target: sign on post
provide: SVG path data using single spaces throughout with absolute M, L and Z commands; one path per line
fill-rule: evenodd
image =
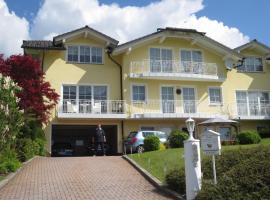
M 216 132 L 211 130 L 208 130 L 204 132 L 201 137 L 201 147 L 204 153 L 208 155 L 220 155 L 221 153 L 221 149 L 220 134 Z
M 202 134 L 201 139 L 201 147 L 203 151 L 206 155 L 210 155 L 212 156 L 213 172 L 214 180 L 214 184 L 217 184 L 216 172 L 215 161 L 215 155 L 221 155 L 221 149 L 220 134 L 214 131 L 210 130 L 207 130 Z

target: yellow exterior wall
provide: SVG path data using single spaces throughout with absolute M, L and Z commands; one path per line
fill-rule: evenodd
M 270 65 L 264 62 L 264 72 L 260 73 L 240 73 L 235 69 L 227 71 L 224 64 L 223 56 L 196 45 L 192 45 L 190 41 L 173 38 L 168 38 L 161 44 L 158 40 L 141 46 L 137 48 L 132 49 L 130 53 L 125 53 L 114 57 L 123 67 L 123 88 L 124 100 L 126 100 L 128 105 L 128 118 L 131 114 L 140 113 L 141 107 L 140 103 L 135 106 L 131 105 L 131 84 L 142 84 L 146 85 L 146 96 L 148 100 L 161 100 L 161 86 L 172 86 L 176 88 L 189 87 L 194 87 L 198 104 L 197 112 L 204 113 L 231 115 L 232 109 L 236 102 L 235 90 L 265 90 L 270 91 Z M 177 80 L 156 80 L 133 78 L 129 77 L 131 61 L 142 61 L 149 58 L 149 49 L 152 47 L 171 48 L 173 51 L 173 60 L 180 60 L 180 49 L 194 49 L 202 51 L 203 58 L 203 62 L 210 63 L 216 63 L 218 67 L 218 75 L 225 78 L 224 82 L 189 81 Z M 66 60 L 66 51 L 51 50 L 44 53 L 44 71 L 46 74 L 46 80 L 49 81 L 57 93 L 61 95 L 61 90 L 62 84 L 86 84 L 90 85 L 93 84 L 108 85 L 108 100 L 120 100 L 121 94 L 119 69 L 108 57 L 104 51 L 104 64 L 88 64 L 68 63 Z M 126 137 L 130 131 L 134 131 L 139 130 L 141 126 L 155 126 L 157 130 L 163 127 L 177 128 L 181 128 L 185 127 L 184 119 L 168 119 L 158 120 L 148 119 L 142 120 L 130 119 L 126 119 L 124 123 L 124 136 Z M 59 120 L 55 115 L 55 109 L 51 117 L 51 123 L 45 129 L 47 140 L 47 147 L 50 151 L 51 141 L 51 124 L 96 124 L 102 122 L 102 124 L 116 124 L 118 127 L 118 148 L 121 153 L 122 145 L 121 124 L 120 120 L 86 120 L 82 119 L 74 120 Z M 223 106 L 213 106 L 209 105 L 208 87 L 222 87 Z M 241 130 L 254 129 L 258 126 L 269 124 L 269 120 L 261 121 L 241 121 Z M 97 42 L 88 38 L 78 38 L 75 40 L 65 43 L 65 45 L 74 44 L 92 45 L 105 47 L 105 45 Z M 255 49 L 250 50 L 243 50 L 241 53 L 246 56 L 251 55 L 262 56 L 262 54 Z M 160 112 L 162 106 L 158 103 L 152 106 L 146 107 L 148 112 Z M 175 100 L 180 101 L 176 106 L 177 111 L 182 112 L 182 102 L 183 95 L 175 95 Z M 30 50 L 29 53 L 38 52 L 42 58 L 42 51 L 36 51 Z M 204 119 L 197 119 L 196 122 L 198 123 Z
M 180 61 L 180 49 L 190 49 L 199 50 L 202 52 L 203 62 L 210 63 L 216 63 L 218 68 L 218 73 L 220 77 L 226 77 L 226 70 L 222 56 L 219 56 L 212 52 L 204 48 L 199 47 L 196 44 L 192 45 L 190 41 L 174 38 L 167 38 L 161 45 L 158 40 L 154 41 L 150 44 L 147 44 L 135 49 L 131 51 L 128 55 L 124 53 L 121 58 L 123 67 L 124 91 L 124 98 L 127 102 L 131 102 L 131 84 L 145 84 L 147 89 L 147 96 L 146 94 L 148 100 L 161 100 L 160 94 L 161 86 L 185 87 L 194 87 L 197 92 L 198 108 L 198 112 L 218 113 L 223 112 L 223 106 L 209 106 L 208 91 L 208 87 L 222 87 L 222 83 L 218 82 L 187 81 L 183 81 L 179 80 L 176 81 L 172 80 L 159 80 L 141 79 L 129 78 L 130 68 L 130 63 L 133 61 L 141 61 L 149 59 L 149 52 L 151 47 L 166 48 L 172 49 L 173 53 L 173 60 Z M 133 114 L 140 111 L 142 105 L 137 104 L 136 106 L 130 105 L 130 113 Z M 150 111 L 157 112 L 160 110 L 160 104 L 156 103 L 155 105 L 150 105 L 146 108 Z M 175 95 L 175 100 L 179 100 L 178 105 L 176 109 L 180 111 L 182 110 L 182 95 Z

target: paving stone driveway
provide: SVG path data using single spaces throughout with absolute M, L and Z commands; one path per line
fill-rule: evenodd
M 128 163 L 120 157 L 114 156 L 116 157 L 83 157 L 53 158 L 39 157 L 35 159 L 27 165 L 4 187 L 0 191 L 0 199 L 10 200 L 25 199 L 30 200 L 50 199 L 54 200 L 61 199 L 84 200 L 88 199 L 109 200 L 129 200 L 129 199 L 133 200 L 170 199 L 170 198 L 159 192 L 147 181 Z

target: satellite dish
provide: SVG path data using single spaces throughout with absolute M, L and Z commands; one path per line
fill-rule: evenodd
M 230 58 L 228 58 L 225 60 L 225 64 L 226 68 L 231 70 L 233 67 L 233 60 Z

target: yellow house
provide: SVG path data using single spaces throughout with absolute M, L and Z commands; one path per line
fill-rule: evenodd
M 255 40 L 235 49 L 231 49 L 208 37 L 204 33 L 191 29 L 165 28 L 137 39 L 118 45 L 118 41 L 85 25 L 85 27 L 54 37 L 52 41 L 23 41 L 22 47 L 25 53 L 41 60 L 41 66 L 46 75 L 46 78 L 61 97 L 58 105 L 52 114 L 50 122 L 45 129 L 47 140 L 47 148 L 50 153 L 55 142 L 71 142 L 79 156 L 87 154 L 96 125 L 101 122 L 107 136 L 107 141 L 110 145 L 112 154 L 122 153 L 123 141 L 131 131 L 144 130 L 159 130 L 169 133 L 174 129 L 186 130 L 185 121 L 190 115 L 198 123 L 207 119 L 216 118 L 233 119 L 239 121 L 241 130 L 248 129 L 258 129 L 269 126 L 270 114 L 270 48 Z M 230 140 L 232 129 L 227 126 L 221 126 L 218 131 L 222 133 L 222 140 Z M 197 128 L 197 135 L 201 131 Z

